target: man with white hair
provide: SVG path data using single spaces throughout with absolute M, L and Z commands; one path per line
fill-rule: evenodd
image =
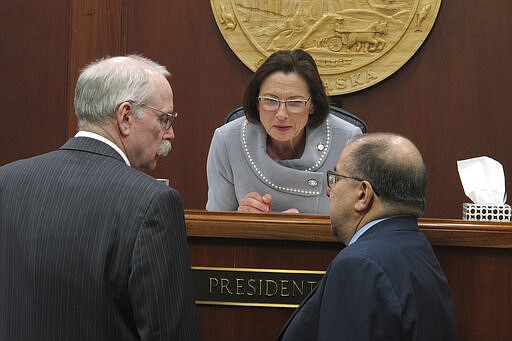
M 81 72 L 76 85 L 75 104 L 79 132 L 59 149 L 42 155 L 11 163 L 0 168 L 0 340 L 198 340 L 198 325 L 192 293 L 183 205 L 178 192 L 142 172 L 155 168 L 159 157 L 168 154 L 174 135 L 172 124 L 177 115 L 174 111 L 173 93 L 167 78 L 170 74 L 165 67 L 141 56 L 131 55 L 103 59 L 90 64 Z

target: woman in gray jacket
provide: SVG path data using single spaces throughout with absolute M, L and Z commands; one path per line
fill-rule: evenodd
M 361 134 L 361 129 L 330 113 L 329 102 L 314 59 L 303 50 L 275 52 L 258 68 L 245 90 L 244 101 L 245 116 L 232 121 L 215 130 L 207 159 L 208 195 L 207 210 L 215 210 L 249 212 L 269 212 L 273 211 L 327 214 L 329 206 L 326 194 L 325 171 L 334 169 L 339 155 L 349 139 L 353 136 Z

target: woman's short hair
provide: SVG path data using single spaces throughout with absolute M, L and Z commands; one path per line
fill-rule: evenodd
M 260 122 L 258 107 L 258 98 L 261 85 L 266 78 L 275 72 L 294 73 L 302 77 L 307 82 L 311 97 L 311 101 L 314 106 L 314 111 L 309 117 L 307 125 L 312 128 L 318 126 L 325 120 L 329 113 L 329 101 L 316 64 L 312 56 L 303 50 L 298 49 L 296 50 L 282 50 L 274 53 L 257 69 L 245 90 L 244 97 L 244 111 L 249 122 L 256 123 Z

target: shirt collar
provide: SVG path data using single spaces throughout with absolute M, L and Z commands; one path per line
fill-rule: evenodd
M 357 231 L 351 239 L 347 246 L 352 244 L 356 242 L 363 234 L 375 225 L 380 222 L 388 219 L 392 217 L 385 217 L 383 218 L 377 219 L 369 222 L 362 227 L 362 228 Z
M 77 137 L 86 137 L 98 140 L 110 146 L 119 153 L 124 160 L 128 166 L 131 166 L 130 162 L 125 154 L 116 144 L 102 136 L 98 134 L 92 132 L 86 131 L 80 131 L 74 136 Z

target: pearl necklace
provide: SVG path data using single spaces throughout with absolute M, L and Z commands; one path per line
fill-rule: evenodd
M 248 122 L 249 121 L 245 120 L 242 127 L 242 141 L 243 149 L 246 154 L 248 160 L 251 167 L 254 171 L 257 176 L 261 179 L 268 185 L 273 188 L 277 190 L 294 194 L 315 195 L 319 195 L 320 191 L 305 190 L 294 188 L 282 186 L 276 184 L 271 181 L 261 170 L 256 163 L 251 154 L 248 147 L 247 140 L 247 130 Z M 331 138 L 331 131 L 328 118 L 326 120 L 326 140 L 325 145 L 321 143 L 318 144 L 317 149 L 322 151 L 318 160 L 310 167 L 303 171 L 313 171 L 319 168 L 326 156 L 329 149 Z

